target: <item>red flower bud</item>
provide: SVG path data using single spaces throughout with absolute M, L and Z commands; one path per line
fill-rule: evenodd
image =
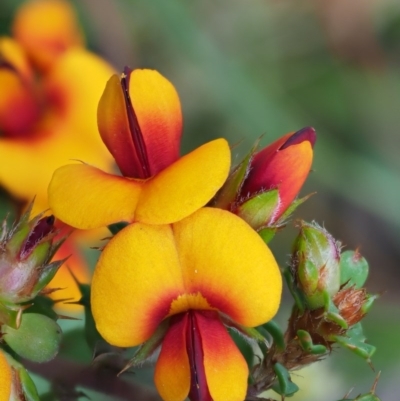
M 311 167 L 313 155 L 313 147 L 316 140 L 316 131 L 311 127 L 306 127 L 294 133 L 290 133 L 282 137 L 256 154 L 251 161 L 249 173 L 244 182 L 240 192 L 241 199 L 247 199 L 266 191 L 277 188 L 279 191 L 279 202 L 269 223 L 270 224 L 278 220 L 296 197 L 307 177 Z

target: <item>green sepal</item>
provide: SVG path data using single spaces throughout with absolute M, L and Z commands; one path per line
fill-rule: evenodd
M 319 270 L 311 260 L 306 259 L 299 263 L 297 272 L 299 281 L 307 299 L 311 297 L 316 291 L 318 287 L 319 274 Z
M 311 336 L 307 331 L 303 330 L 298 330 L 297 333 L 296 333 L 300 344 L 303 350 L 311 354 L 316 355 L 324 354 L 327 352 L 327 348 L 323 345 L 319 344 L 314 345 Z
M 22 394 L 20 394 L 21 398 L 14 398 L 9 401 L 40 401 L 38 393 L 35 385 L 24 366 L 19 363 L 6 352 L 3 351 L 9 364 L 14 370 L 17 374 L 14 376 L 14 380 L 19 380 L 20 386 L 22 390 Z M 17 393 L 15 397 L 19 396 Z
M 367 260 L 363 257 L 361 255 L 358 250 L 354 251 L 348 250 L 341 254 L 340 263 L 340 279 L 341 285 L 346 285 L 347 288 L 353 285 L 357 288 L 361 288 L 364 284 L 368 276 L 369 270 L 369 266 Z
M 284 335 L 280 327 L 274 320 L 270 320 L 270 321 L 258 327 L 258 330 L 262 329 L 266 330 L 273 340 L 275 345 L 279 351 L 284 351 L 286 347 L 285 341 L 284 339 Z
M 218 191 L 215 197 L 211 202 L 211 206 L 223 209 L 229 209 L 232 202 L 236 201 L 242 187 L 244 181 L 248 174 L 250 166 L 251 161 L 258 147 L 259 139 L 258 139 L 255 144 L 250 151 L 240 163 L 237 165 L 229 176 L 222 188 Z
M 17 329 L 20 323 L 21 314 L 23 309 L 21 306 L 10 304 L 12 305 L 9 305 L 0 301 L 0 328 L 2 324 L 3 325 L 6 325 L 11 327 L 15 329 Z
M 44 267 L 40 274 L 40 276 L 38 280 L 33 288 L 31 295 L 34 296 L 40 292 L 45 286 L 47 286 L 54 277 L 58 270 L 61 266 L 67 259 L 67 258 L 61 260 L 55 261 Z
M 167 319 L 162 322 L 157 328 L 153 335 L 144 343 L 140 346 L 133 357 L 129 361 L 126 365 L 118 374 L 119 375 L 132 367 L 141 365 L 149 358 L 150 358 L 157 349 L 161 344 L 167 331 L 169 327 L 169 320 Z
M 332 340 L 339 344 L 343 347 L 351 351 L 357 355 L 364 359 L 369 363 L 371 362 L 371 356 L 376 352 L 376 347 L 370 344 L 368 344 L 358 339 L 353 337 L 335 336 L 330 337 L 331 342 Z
M 299 199 L 295 199 L 291 204 L 281 216 L 276 223 L 278 225 L 283 225 L 288 220 L 291 215 L 300 205 L 306 201 L 312 196 L 316 193 L 311 193 Z
M 298 308 L 300 312 L 300 314 L 303 314 L 306 308 L 306 307 L 302 293 L 300 292 L 295 283 L 290 267 L 286 267 L 283 271 L 283 277 L 284 277 L 289 290 L 295 301 L 296 305 Z
M 276 363 L 273 368 L 279 382 L 275 382 L 272 386 L 272 389 L 277 393 L 283 396 L 287 396 L 289 397 L 296 393 L 300 388 L 294 383 L 291 380 L 289 372 L 282 364 Z
M 256 231 L 258 232 L 258 233 L 266 244 L 268 244 L 274 237 L 278 229 L 274 227 L 269 227 L 265 226 L 267 227 L 262 227 Z
M 126 227 L 129 223 L 127 222 L 121 221 L 123 222 L 120 222 L 108 225 L 107 227 L 112 234 L 115 235 Z
M 250 226 L 256 230 L 266 225 L 271 219 L 274 215 L 275 211 L 279 204 L 279 193 L 278 189 L 273 189 L 260 193 L 248 199 L 239 205 L 237 211 L 238 216 L 247 222 Z
M 348 324 L 345 319 L 341 316 L 338 309 L 333 302 L 329 295 L 327 291 L 323 291 L 324 304 L 325 312 L 324 316 L 325 320 L 327 320 L 335 323 L 341 327 L 341 328 L 346 329 L 348 328 Z
M 374 295 L 368 294 L 366 300 L 362 306 L 361 309 L 362 313 L 364 314 L 368 313 L 372 306 L 374 302 L 379 296 L 380 295 Z

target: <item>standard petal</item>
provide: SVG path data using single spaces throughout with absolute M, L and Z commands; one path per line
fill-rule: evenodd
M 48 191 L 49 204 L 55 216 L 74 228 L 87 229 L 96 228 L 120 221 L 129 221 L 133 220 L 135 209 L 141 190 L 141 183 L 106 173 L 96 168 L 83 164 L 73 164 L 64 166 L 56 170 L 50 183 Z
M 225 139 L 217 139 L 206 144 L 186 155 L 145 183 L 135 216 L 136 220 L 150 224 L 169 224 L 184 218 L 203 206 L 212 198 L 225 181 L 228 175 L 230 166 L 230 152 L 228 144 Z
M 4 353 L 0 350 L 0 401 L 9 401 L 11 393 L 12 381 L 12 371 Z
M 46 77 L 46 91 L 54 110 L 60 125 L 68 124 L 70 129 L 70 133 L 75 139 L 84 142 L 88 146 L 92 146 L 103 152 L 108 152 L 98 133 L 97 120 L 97 111 L 98 103 L 104 89 L 105 83 L 115 71 L 109 64 L 99 57 L 92 53 L 83 49 L 74 48 L 64 53 L 56 62 L 49 73 Z
M 38 118 L 39 114 L 39 109 L 32 89 L 24 80 L 17 71 L 7 67 L 0 67 L 0 130 L 7 136 L 14 136 L 25 135 Z
M 208 208 L 203 208 L 187 218 L 173 225 L 173 229 L 182 267 L 182 271 L 186 292 L 194 294 L 201 293 L 211 306 L 230 316 L 235 321 L 246 326 L 252 327 L 269 321 L 276 313 L 280 302 L 282 286 L 282 278 L 277 264 L 271 252 L 256 232 L 241 219 L 229 212 L 218 209 Z
M 243 401 L 246 395 L 248 375 L 248 367 L 246 361 L 229 335 L 215 312 L 211 311 L 198 311 L 195 314 L 202 343 L 204 356 L 204 367 L 209 391 L 214 401 Z
M 111 344 L 124 347 L 137 345 L 147 340 L 159 324 L 168 314 L 172 300 L 184 292 L 180 266 L 171 226 L 152 226 L 140 223 L 136 223 L 128 226 L 116 235 L 108 244 L 102 253 L 94 273 L 92 284 L 92 308 L 97 327 L 102 336 Z
M 140 178 L 137 172 L 141 167 L 137 156 L 129 126 L 125 101 L 122 90 L 120 78 L 114 74 L 108 81 L 100 100 L 97 112 L 97 118 L 99 131 L 103 141 L 114 158 L 123 175 L 130 177 Z
M 58 56 L 67 49 L 74 46 L 79 46 L 83 44 L 83 39 L 81 31 L 78 25 L 76 16 L 71 6 L 67 1 L 57 0 L 38 0 L 27 2 L 20 7 L 16 15 L 13 28 L 14 34 L 18 41 L 23 44 L 29 55 L 39 68 L 47 70 Z
M 164 339 L 159 357 L 155 369 L 154 380 L 158 391 L 164 401 L 181 401 L 185 400 L 189 393 L 190 385 L 190 370 L 189 361 L 186 349 L 186 333 L 188 321 L 188 315 L 185 313 L 173 321 Z
M 164 77 L 156 71 L 152 70 L 138 70 L 131 71 L 129 79 L 129 92 L 134 111 L 136 115 L 145 145 L 147 157 L 150 168 L 150 175 L 152 176 L 158 173 L 177 160 L 179 156 L 180 141 L 182 132 L 182 115 L 179 97 L 173 85 Z

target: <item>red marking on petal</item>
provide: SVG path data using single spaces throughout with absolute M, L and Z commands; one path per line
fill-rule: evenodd
M 309 141 L 312 147 L 313 147 L 316 141 L 316 132 L 314 128 L 312 127 L 306 127 L 300 130 L 299 130 L 292 135 L 287 140 L 278 150 L 282 150 L 292 145 L 299 144 L 305 141 Z
M 212 399 L 208 388 L 204 366 L 204 355 L 199 327 L 196 318 L 196 312 L 192 311 L 188 311 L 189 319 L 186 329 L 187 330 L 186 337 L 187 344 L 186 344 L 191 373 L 191 379 L 189 397 L 191 401 L 212 401 Z
M 134 145 L 141 169 L 138 173 L 140 172 L 142 176 L 134 178 L 140 178 L 145 179 L 151 177 L 150 165 L 147 154 L 146 145 L 139 124 L 134 108 L 133 108 L 129 93 L 129 81 L 132 70 L 125 66 L 124 70 L 124 74 L 121 80 L 121 84 L 125 100 L 127 112 L 129 126 Z

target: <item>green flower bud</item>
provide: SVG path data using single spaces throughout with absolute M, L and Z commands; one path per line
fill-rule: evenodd
M 0 235 L 0 310 L 2 305 L 5 306 L 15 305 L 29 301 L 35 297 L 49 282 L 54 276 L 63 261 L 49 263 L 58 248 L 64 239 L 53 244 L 56 231 L 54 227 L 54 216 L 49 216 L 43 217 L 40 215 L 29 221 L 29 214 L 30 210 L 28 210 L 11 230 L 8 230 L 5 222 L 3 222 Z M 5 323 L 4 318 L 0 323 Z
M 53 320 L 46 316 L 34 313 L 23 313 L 21 323 L 18 329 L 11 328 L 10 326 L 4 325 L 2 328 L 3 338 L 10 348 L 22 357 L 35 362 L 45 362 L 51 360 L 57 355 L 62 336 L 62 331 L 58 324 Z
M 340 287 L 340 246 L 330 234 L 326 230 L 315 223 L 309 224 L 310 223 L 301 222 L 299 234 L 295 241 L 293 249 L 291 264 L 291 271 L 295 278 L 298 290 L 302 295 L 307 305 L 311 310 L 327 306 L 327 301 L 339 291 Z

